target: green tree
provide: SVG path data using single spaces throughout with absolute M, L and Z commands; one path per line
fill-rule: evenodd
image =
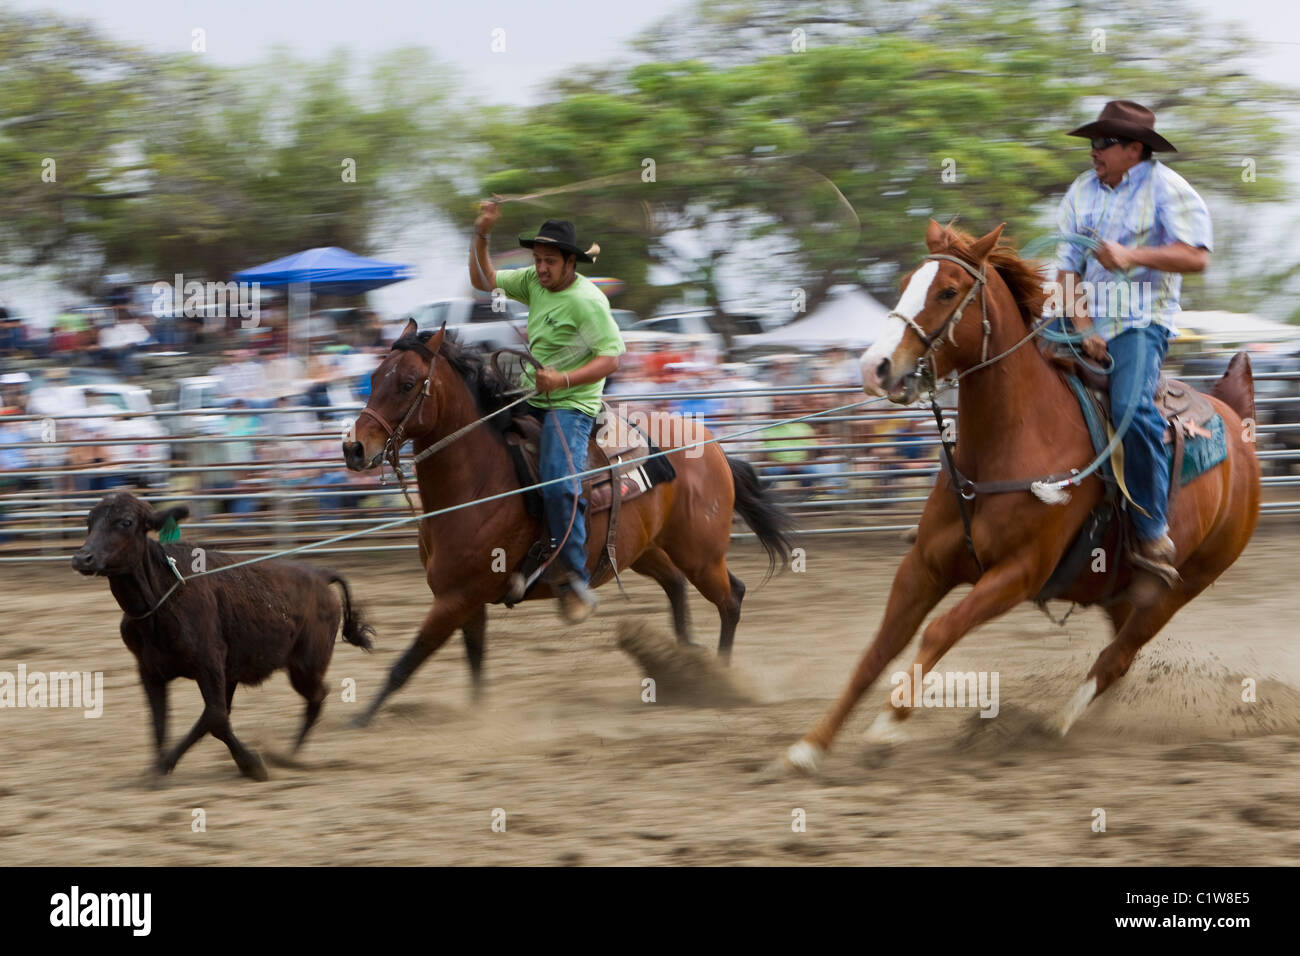
M 252 70 L 214 68 L 200 55 L 156 56 L 106 40 L 87 27 L 69 25 L 48 14 L 21 14 L 0 10 L 0 228 L 6 262 L 19 266 L 57 265 L 69 283 L 91 293 L 98 277 L 109 271 L 131 271 L 142 277 L 183 274 L 225 279 L 231 272 L 311 246 L 340 245 L 365 254 L 386 223 L 398 228 L 414 200 L 435 191 L 460 170 L 464 127 L 449 105 L 447 72 L 422 49 L 397 50 L 360 77 L 344 53 L 335 53 L 318 62 L 299 62 L 280 50 Z M 54 159 L 55 177 L 42 179 L 42 160 Z

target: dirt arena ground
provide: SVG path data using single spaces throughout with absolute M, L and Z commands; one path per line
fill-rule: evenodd
M 209 736 L 195 746 L 160 787 L 144 773 L 151 749 L 146 703 L 117 630 L 118 611 L 103 580 L 81 578 L 64 565 L 0 569 L 4 601 L 0 671 L 103 670 L 105 705 L 98 720 L 71 709 L 0 709 L 0 855 L 9 865 L 634 864 L 1167 864 L 1294 865 L 1300 858 L 1300 659 L 1296 528 L 1263 528 L 1239 563 L 1148 646 L 1128 675 L 1062 741 L 1046 730 L 1110 637 L 1100 611 L 1078 611 L 1062 629 L 1028 606 L 972 634 L 949 654 L 941 669 L 999 672 L 999 716 L 983 720 L 970 709 L 919 710 L 907 725 L 912 740 L 892 750 L 863 743 L 863 731 L 887 698 L 887 682 L 871 690 L 817 779 L 771 777 L 770 763 L 821 714 L 875 629 L 903 543 L 862 536 L 805 537 L 806 569 L 757 588 L 763 564 L 752 545 L 737 546 L 734 568 L 751 585 L 737 639 L 733 673 L 753 702 L 723 708 L 642 702 L 642 671 L 614 642 L 621 621 L 668 630 L 667 603 L 652 581 L 629 575 L 630 604 L 607 587 L 600 614 L 582 628 L 564 629 L 549 603 L 489 612 L 486 699 L 472 707 L 460 635 L 421 669 L 366 731 L 347 726 L 408 643 L 430 599 L 413 556 L 317 558 L 348 574 L 379 632 L 374 655 L 340 643 L 329 672 L 332 696 L 298 763 L 283 761 L 303 705 L 282 673 L 234 698 L 234 730 L 269 761 L 269 783 L 241 779 L 224 746 Z M 172 685 L 172 741 L 198 716 L 201 697 L 192 681 Z M 717 615 L 697 597 L 692 608 L 697 641 L 715 646 Z M 359 703 L 342 701 L 343 679 L 356 679 Z M 1243 677 L 1255 680 L 1257 703 L 1242 702 Z M 496 808 L 505 810 L 505 833 L 491 829 Z M 806 814 L 806 833 L 791 829 L 796 809 Z M 206 831 L 193 830 L 194 810 L 204 810 Z M 1097 810 L 1105 811 L 1105 833 L 1093 830 Z

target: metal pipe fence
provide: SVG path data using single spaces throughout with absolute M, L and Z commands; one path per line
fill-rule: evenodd
M 183 410 L 67 416 L 18 415 L 0 420 L 5 432 L 0 447 L 0 563 L 67 560 L 84 538 L 86 513 L 108 490 L 129 490 L 152 504 L 187 502 L 193 511 L 185 532 L 206 546 L 252 556 L 308 544 L 410 514 L 394 477 L 388 472 L 351 473 L 342 464 L 340 443 L 343 427 L 360 409 L 352 406 Z M 915 523 L 938 473 L 939 436 L 929 409 L 874 405 L 790 425 L 791 418 L 855 401 L 862 393 L 851 386 L 766 386 L 607 395 L 609 403 L 700 416 L 730 454 L 749 460 L 773 495 L 794 513 L 802 534 L 898 533 Z M 1300 428 L 1300 374 L 1259 374 L 1256 381 L 1273 383 L 1257 389 L 1256 452 L 1265 469 L 1262 518 L 1300 515 Z M 416 535 L 405 525 L 318 550 L 327 554 L 415 550 Z M 152 419 L 149 434 L 100 434 L 102 426 L 127 426 Z M 727 439 L 728 433 L 771 424 L 775 432 Z M 943 398 L 958 431 L 954 392 Z M 418 491 L 409 472 L 411 494 L 419 507 Z M 738 522 L 733 537 L 751 537 Z M 1210 377 L 1184 376 L 1190 383 Z

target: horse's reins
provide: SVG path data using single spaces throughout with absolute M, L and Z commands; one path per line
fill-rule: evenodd
M 382 416 L 367 406 L 357 417 L 368 415 L 381 425 L 388 437 L 380 454 L 382 459 L 390 463 L 412 514 L 418 514 L 409 493 L 406 478 L 400 463 L 400 449 L 406 437 L 406 427 L 417 410 L 431 393 L 435 367 L 435 355 L 422 342 L 408 347 L 429 362 L 428 374 L 396 428 L 392 427 Z M 539 394 L 536 389 L 527 389 L 515 400 L 461 427 L 412 457 L 413 468 L 439 451 L 450 445 L 481 424 Z M 533 574 L 526 586 L 531 586 L 549 567 L 559 554 L 572 531 L 577 515 L 577 496 L 564 535 L 549 557 Z M 493 352 L 490 360 L 494 368 L 501 371 L 496 359 L 503 353 L 514 355 L 540 369 L 542 364 L 526 349 L 503 348 Z M 578 472 L 562 429 L 557 426 L 557 432 L 572 473 Z
M 412 513 L 416 513 L 407 486 L 407 482 L 400 463 L 400 450 L 406 438 L 406 429 L 413 415 L 431 393 L 433 379 L 435 371 L 435 355 L 421 342 L 408 347 L 429 362 L 429 370 L 423 383 L 412 400 L 397 427 L 393 428 L 383 417 L 368 406 L 361 411 L 358 418 L 368 415 L 383 428 L 387 436 L 384 447 L 380 453 L 381 460 L 388 462 L 393 470 L 403 494 Z M 412 463 L 414 467 L 460 438 L 481 424 L 537 395 L 537 390 L 525 390 L 517 399 L 465 425 L 413 456 Z M 520 350 L 507 349 L 499 350 L 519 355 L 536 365 L 541 366 L 529 353 Z M 494 362 L 497 353 L 493 353 Z
M 975 280 L 963 299 L 934 333 L 930 335 L 916 323 L 913 317 L 904 315 L 896 310 L 891 311 L 888 317 L 898 318 L 917 335 L 926 349 L 917 360 L 915 376 L 919 377 L 930 396 L 931 405 L 939 431 L 944 463 L 955 492 L 968 549 L 982 575 L 984 569 L 974 545 L 967 502 L 974 498 L 974 491 L 967 491 L 974 484 L 959 472 L 954 462 L 951 443 L 945 437 L 946 428 L 938 405 L 934 378 L 929 359 L 932 353 L 942 346 L 945 335 L 952 346 L 956 347 L 955 332 L 966 308 L 978 293 L 980 297 L 982 331 L 981 364 L 987 363 L 991 326 L 987 313 L 987 276 L 983 267 L 978 269 L 953 255 L 933 253 L 925 259 L 955 262 Z
M 953 486 L 964 528 L 966 544 L 981 573 L 985 571 L 975 548 L 971 531 L 971 520 L 966 504 L 978 495 L 1029 491 L 1046 503 L 1062 503 L 1069 497 L 1064 488 L 1079 484 L 1108 458 L 1129 427 L 1136 407 L 1131 403 L 1124 418 L 1105 449 L 1083 470 L 1076 469 L 1039 478 L 981 482 L 973 481 L 962 474 L 956 466 L 953 454 L 953 443 L 943 437 L 947 427 L 937 400 L 937 385 L 929 359 L 934 350 L 942 346 L 942 339 L 946 333 L 950 343 L 956 347 L 955 330 L 965 308 L 979 291 L 983 331 L 980 363 L 958 374 L 957 382 L 974 372 L 995 364 L 1038 335 L 1072 343 L 1078 336 L 1059 333 L 1054 336 L 1046 329 L 1056 318 L 1049 318 L 1033 326 L 1027 334 L 1012 346 L 992 359 L 987 358 L 991 329 L 987 313 L 986 292 L 987 274 L 953 255 L 931 254 L 926 259 L 949 261 L 961 266 L 975 281 L 963 300 L 934 334 L 928 334 L 913 319 L 894 310 L 888 316 L 900 319 L 914 332 L 925 346 L 914 373 L 927 392 L 939 432 L 945 467 Z M 1063 236 L 1064 241 L 1077 241 L 1095 248 L 1096 241 L 1083 236 Z M 1103 374 L 1109 374 L 1111 369 L 1096 369 Z M 1139 341 L 1140 352 L 1144 343 Z

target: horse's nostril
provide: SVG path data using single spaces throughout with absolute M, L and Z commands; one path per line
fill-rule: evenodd
M 889 374 L 891 365 L 889 358 L 883 358 L 876 369 L 876 377 L 879 382 L 884 382 Z

